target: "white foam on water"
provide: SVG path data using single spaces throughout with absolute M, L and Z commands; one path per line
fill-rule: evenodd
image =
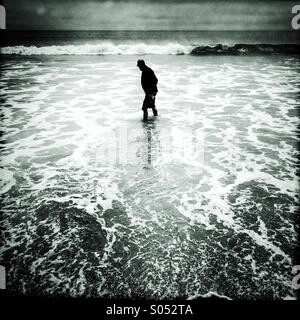
M 13 172 L 9 171 L 10 170 L 2 169 L 0 167 L 0 178 L 1 176 L 0 185 L 0 194 L 6 193 L 7 192 L 15 185 L 16 181 L 14 177 L 13 176 Z
M 1 48 L 1 53 L 9 55 L 15 54 L 18 55 L 125 55 L 148 54 L 171 54 L 169 55 L 187 54 L 191 52 L 193 46 L 187 45 L 183 45 L 179 43 L 170 43 L 159 45 L 148 44 L 144 43 L 124 44 L 115 44 L 111 42 L 104 42 L 100 44 L 69 45 L 57 46 L 56 45 L 39 47 L 35 46 L 19 46 L 5 47 Z
M 187 300 L 193 300 L 199 298 L 211 298 L 215 297 L 227 300 L 232 300 L 232 299 L 228 297 L 217 293 L 218 292 L 211 291 L 205 294 L 199 295 L 201 294 L 197 294 L 193 296 L 188 298 Z
M 32 61 L 24 67 L 14 65 L 5 69 L 0 81 L 1 94 L 5 95 L 5 105 L 1 110 L 3 114 L 3 148 L 1 152 L 1 191 L 6 201 L 3 208 L 6 221 L 12 224 L 9 230 L 10 236 L 0 254 L 18 249 L 25 240 L 29 243 L 25 255 L 32 256 L 36 251 L 33 244 L 43 243 L 47 249 L 46 254 L 29 263 L 34 274 L 48 276 L 50 294 L 58 288 L 75 296 L 87 293 L 90 285 L 87 274 L 99 275 L 96 281 L 98 295 L 111 295 L 113 287 L 130 296 L 135 289 L 155 297 L 195 296 L 196 291 L 224 297 L 264 296 L 264 288 L 275 298 L 293 297 L 292 289 L 281 285 L 290 279 L 291 249 L 298 239 L 292 221 L 298 201 L 298 190 L 296 168 L 297 119 L 293 112 L 298 103 L 295 82 L 297 71 L 293 60 L 282 70 L 281 60 L 228 58 L 216 59 L 185 56 L 181 57 L 158 55 L 147 56 L 146 62 L 155 70 L 159 80 L 159 91 L 157 97 L 158 119 L 152 119 L 146 124 L 141 121 L 141 106 L 144 96 L 140 86 L 140 73 L 136 66 L 137 56 L 111 57 L 90 57 L 88 61 L 83 57 L 49 57 L 48 62 Z M 229 279 L 236 279 L 235 295 L 228 294 L 226 285 L 217 289 L 212 286 L 219 274 L 215 259 L 224 261 L 223 267 Z M 90 239 L 81 242 L 81 236 L 94 234 L 91 226 L 102 230 L 106 241 L 101 251 L 93 246 L 96 240 Z M 68 274 L 62 265 L 70 251 L 78 265 L 73 275 Z M 107 46 L 106 52 L 122 50 L 130 54 L 132 47 L 118 48 Z M 179 47 L 159 49 L 175 53 Z M 42 53 L 45 48 L 36 48 L 29 52 Z M 60 52 L 72 53 L 75 48 L 69 47 Z M 54 54 L 58 48 L 47 48 L 49 54 Z M 242 279 L 240 285 L 235 273 L 236 269 Z M 82 53 L 90 51 L 90 47 L 82 47 Z M 81 249 L 74 254 L 72 244 Z M 134 281 L 124 278 L 124 274 L 134 277 Z M 92 54 L 99 54 L 99 48 L 93 48 Z M 18 48 L 24 53 L 32 49 Z M 231 263 L 232 259 L 237 262 L 235 268 Z M 141 48 L 154 51 L 158 48 Z

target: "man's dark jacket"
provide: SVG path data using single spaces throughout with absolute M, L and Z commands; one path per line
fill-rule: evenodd
M 142 72 L 141 79 L 141 84 L 144 91 L 146 95 L 149 95 L 158 92 L 157 86 L 158 80 L 155 75 L 152 69 L 147 66 L 146 65 Z

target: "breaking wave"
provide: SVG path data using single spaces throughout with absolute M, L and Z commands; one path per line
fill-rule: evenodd
M 69 45 L 57 46 L 56 45 L 39 47 L 35 46 L 14 46 L 1 48 L 1 53 L 9 55 L 123 55 L 146 54 L 182 55 L 188 54 L 192 51 L 193 47 L 176 43 L 172 43 L 156 45 L 140 43 L 138 44 L 121 44 L 104 43 L 100 44 Z
M 124 55 L 147 54 L 180 55 L 188 54 L 199 55 L 229 55 L 258 54 L 278 54 L 282 53 L 289 54 L 297 54 L 300 50 L 300 45 L 294 44 L 243 44 L 225 45 L 221 44 L 211 45 L 203 45 L 199 46 L 193 45 L 185 45 L 178 43 L 171 43 L 155 45 L 142 43 L 126 44 L 101 43 L 101 44 L 70 45 L 34 46 L 8 46 L 0 49 L 1 54 L 6 55 Z

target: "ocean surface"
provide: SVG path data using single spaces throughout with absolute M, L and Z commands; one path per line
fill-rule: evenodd
M 296 299 L 296 294 L 291 285 L 297 238 L 296 212 L 299 205 L 299 187 L 297 161 L 299 154 L 299 125 L 300 59 L 295 53 L 299 44 L 296 33 L 240 32 L 51 32 L 6 32 L 1 41 L 0 115 L 1 119 L 0 164 L 1 237 L 0 262 L 7 269 L 7 289 L 23 294 L 55 296 L 177 298 L 194 298 L 214 295 L 230 299 Z M 157 101 L 158 117 L 143 123 L 141 108 L 144 96 L 140 84 L 140 72 L 135 62 L 142 57 L 159 78 Z

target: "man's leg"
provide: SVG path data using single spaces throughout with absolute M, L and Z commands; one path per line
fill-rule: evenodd
M 144 101 L 143 102 L 142 111 L 143 109 L 143 121 L 147 121 L 148 117 L 148 113 L 147 109 L 148 103 L 148 98 L 146 94 Z
M 143 111 L 143 121 L 147 121 L 148 117 L 148 113 L 147 108 L 144 108 Z
M 155 104 L 155 98 L 156 94 L 155 92 L 152 96 L 152 103 L 153 107 L 152 108 L 154 117 L 155 116 L 159 115 L 158 114 Z

